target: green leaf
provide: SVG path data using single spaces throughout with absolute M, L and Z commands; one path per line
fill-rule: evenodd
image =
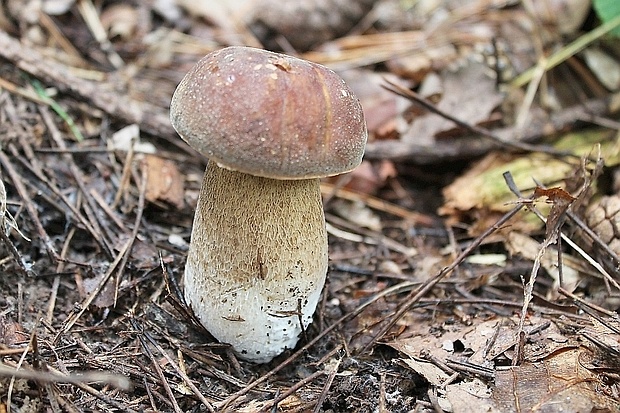
M 604 24 L 605 23 L 611 20 L 620 15 L 620 0 L 593 0 L 593 6 L 598 16 Z M 619 27 L 610 32 L 614 37 L 620 37 L 620 27 Z

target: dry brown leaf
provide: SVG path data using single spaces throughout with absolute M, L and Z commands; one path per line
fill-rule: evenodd
M 184 183 L 183 178 L 175 163 L 157 156 L 148 154 L 144 159 L 146 163 L 148 174 L 146 189 L 146 199 L 151 202 L 163 201 L 173 205 L 180 210 L 184 204 Z
M 115 302 L 115 286 L 113 282 L 108 281 L 92 302 L 92 305 L 98 308 L 105 308 L 112 307 Z M 105 277 L 105 274 L 101 274 L 93 278 L 87 278 L 83 279 L 82 284 L 84 290 L 84 294 L 88 296 L 98 289 L 99 285 Z
M 581 360 L 591 352 L 583 348 L 571 348 L 565 351 L 559 351 L 543 361 L 532 363 L 528 363 L 496 372 L 493 394 L 493 399 L 502 412 L 524 411 L 551 412 L 590 412 L 602 409 L 609 409 L 617 412 L 618 406 L 617 402 L 597 391 L 598 380 L 596 375 L 582 365 Z
M 414 371 L 423 377 L 431 384 L 435 386 L 440 386 L 445 383 L 449 376 L 442 370 L 434 364 L 427 362 L 420 361 L 413 359 L 403 359 L 402 361 Z
M 416 332 L 415 336 L 402 339 L 397 339 L 387 344 L 411 358 L 419 357 L 422 350 L 442 361 L 454 354 L 454 348 L 459 347 L 471 350 L 473 354 L 467 359 L 471 363 L 487 367 L 492 365 L 492 360 L 512 349 L 515 344 L 515 329 L 518 322 L 518 317 L 502 319 L 494 319 L 480 322 L 473 326 L 456 325 L 450 326 L 450 330 L 444 332 L 440 335 L 433 335 L 423 331 Z M 526 346 L 526 360 L 539 360 L 560 349 L 569 345 L 557 326 L 540 317 L 531 316 L 526 327 L 526 332 L 541 326 L 547 326 L 528 336 L 528 346 Z M 492 346 L 488 346 L 492 340 Z
M 457 413 L 476 413 L 480 412 L 491 413 L 506 413 L 499 409 L 491 397 L 492 393 L 490 388 L 480 380 L 476 378 L 447 386 L 446 385 L 445 396 L 451 406 L 452 412 Z
M 492 111 L 497 108 L 504 98 L 503 94 L 497 91 L 495 80 L 489 76 L 487 67 L 481 63 L 470 62 L 456 71 L 444 71 L 443 78 L 443 85 L 444 95 L 436 106 L 440 110 L 466 122 L 474 125 L 489 119 Z M 401 138 L 404 142 L 411 142 L 418 146 L 431 146 L 436 139 L 438 134 L 452 129 L 456 126 L 452 122 L 437 114 L 428 114 L 415 120 Z
M 0 315 L 0 344 L 8 346 L 13 346 L 17 344 L 22 343 L 28 339 L 28 335 L 24 332 L 22 326 L 18 323 L 14 321 L 10 318 Z
M 387 124 L 396 129 L 404 127 L 406 125 L 399 125 L 398 120 L 402 119 L 402 114 L 409 105 L 409 103 L 383 87 L 386 80 L 394 82 L 401 82 L 397 77 L 390 73 L 384 72 L 373 72 L 363 69 L 351 69 L 339 73 L 359 98 L 363 108 L 368 131 L 370 136 L 375 138 L 380 135 L 378 131 L 385 128 Z M 382 130 L 381 135 L 389 134 L 387 130 Z
M 398 175 L 393 162 L 386 160 L 373 163 L 369 161 L 364 160 L 360 165 L 348 174 L 335 177 L 326 178 L 326 181 L 340 187 L 341 182 L 346 182 L 342 188 L 361 194 L 371 195 L 375 195 L 377 191 L 385 186 L 388 179 L 393 178 Z
M 536 185 L 534 192 L 534 198 L 543 197 L 547 197 L 547 202 L 553 203 L 551 209 L 547 217 L 546 224 L 546 238 L 549 240 L 556 239 L 560 228 L 565 217 L 565 213 L 576 198 L 563 189 L 558 187 L 550 188 L 546 189 Z

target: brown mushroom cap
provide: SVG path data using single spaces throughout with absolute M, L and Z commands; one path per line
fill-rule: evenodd
M 207 55 L 194 66 L 177 87 L 171 102 L 171 122 L 181 137 L 192 147 L 225 168 L 263 177 L 279 179 L 302 179 L 329 176 L 353 170 L 361 161 L 367 137 L 367 132 L 360 102 L 340 77 L 328 68 L 301 59 L 249 47 L 228 47 Z

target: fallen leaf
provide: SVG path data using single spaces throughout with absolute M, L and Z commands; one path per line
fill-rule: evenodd
M 423 377 L 431 384 L 435 386 L 440 386 L 447 380 L 449 376 L 445 372 L 435 365 L 429 362 L 424 362 L 413 359 L 402 359 L 403 362 L 414 371 Z
M 164 201 L 180 209 L 184 206 L 184 182 L 181 174 L 178 170 L 175 163 L 157 156 L 148 154 L 144 159 L 148 170 L 146 189 L 146 199 L 150 202 Z
M 582 347 L 558 352 L 546 359 L 535 363 L 524 363 L 523 365 L 499 370 L 496 373 L 493 389 L 493 399 L 502 412 L 528 411 L 533 412 L 590 412 L 602 409 L 611 409 L 608 411 L 617 411 L 618 405 L 616 401 L 597 391 L 598 381 L 596 375 L 582 366 L 581 360 L 590 352 Z
M 517 187 L 527 196 L 532 194 L 537 182 L 543 185 L 550 185 L 570 178 L 575 170 L 582 168 L 579 160 L 562 159 L 543 153 L 532 153 L 517 157 L 498 152 L 494 152 L 485 156 L 443 190 L 445 202 L 438 212 L 443 215 L 451 215 L 461 221 L 463 212 L 481 221 L 486 221 L 486 217 L 495 213 L 505 213 L 514 207 L 517 200 L 504 181 L 503 175 L 507 170 L 511 173 Z M 589 154 L 594 146 L 600 143 L 602 156 L 608 166 L 617 165 L 620 159 L 615 142 L 609 140 L 609 132 L 601 130 L 567 134 L 558 140 L 554 145 L 555 149 L 568 151 L 581 156 Z M 513 220 L 511 230 L 521 230 L 526 231 L 540 227 L 540 221 L 532 214 L 523 214 L 523 219 Z M 538 202 L 537 206 L 545 216 L 549 214 L 550 206 Z M 558 191 L 554 196 L 560 196 Z
M 22 343 L 28 339 L 28 335 L 24 331 L 20 324 L 14 321 L 10 318 L 0 314 L 0 344 L 8 346 L 13 346 L 17 344 Z
M 436 106 L 442 111 L 471 124 L 477 124 L 488 119 L 491 113 L 504 99 L 504 95 L 496 90 L 495 80 L 488 76 L 486 65 L 471 62 L 454 72 L 446 70 L 443 76 L 443 86 L 444 94 Z M 432 113 L 416 118 L 401 138 L 402 141 L 418 145 L 431 145 L 437 138 L 438 134 L 455 128 L 454 123 L 437 114 Z
M 488 385 L 479 379 L 475 378 L 471 380 L 466 380 L 459 383 L 447 385 L 445 391 L 445 396 L 451 406 L 452 412 L 465 413 L 476 413 L 480 412 L 491 413 L 506 413 L 499 409 L 492 397 L 492 392 Z
M 109 38 L 119 37 L 125 39 L 129 39 L 136 29 L 138 22 L 138 9 L 128 4 L 118 3 L 105 8 L 102 12 L 100 17 L 102 26 L 108 34 Z
M 109 280 L 101 289 L 91 304 L 98 308 L 104 308 L 113 307 L 115 300 L 115 283 Z M 94 292 L 103 280 L 106 274 L 101 274 L 93 278 L 87 278 L 83 279 L 83 285 L 84 293 L 88 296 Z

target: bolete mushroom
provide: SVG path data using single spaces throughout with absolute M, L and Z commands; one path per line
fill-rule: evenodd
M 321 197 L 319 178 L 350 171 L 361 162 L 367 133 L 360 102 L 339 76 L 324 66 L 293 57 L 248 47 L 229 47 L 208 54 L 193 67 L 177 87 L 171 102 L 171 123 L 186 142 L 209 159 L 199 197 L 184 275 L 184 288 L 186 301 L 205 328 L 219 341 L 230 344 L 240 358 L 261 363 L 267 362 L 288 348 L 295 347 L 300 333 L 310 324 L 324 284 L 328 265 L 327 236 Z

